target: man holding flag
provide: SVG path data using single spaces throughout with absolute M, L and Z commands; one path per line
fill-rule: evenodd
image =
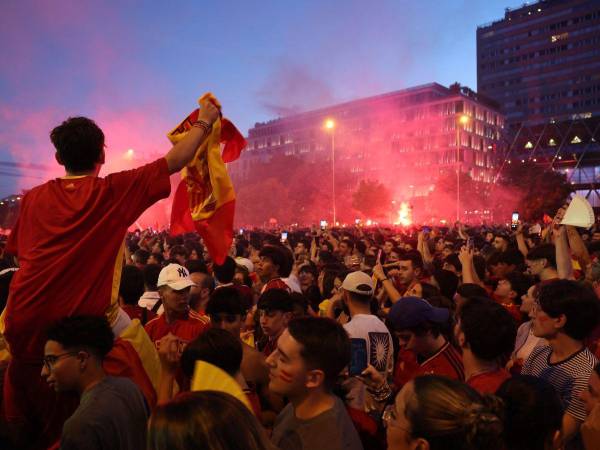
M 65 176 L 35 187 L 23 197 L 19 217 L 6 247 L 6 251 L 19 257 L 20 268 L 13 279 L 7 305 L 0 320 L 0 329 L 9 347 L 11 357 L 4 381 L 4 412 L 7 420 L 36 441 L 29 445 L 39 448 L 52 444 L 60 434 L 63 422 L 74 406 L 49 390 L 40 377 L 46 331 L 50 325 L 67 316 L 78 315 L 106 315 L 112 324 L 116 321 L 118 313 L 117 301 L 123 255 L 123 244 L 126 230 L 144 210 L 170 193 L 170 175 L 181 170 L 207 148 L 206 142 L 215 138 L 215 129 L 220 129 L 220 112 L 217 100 L 211 94 L 200 98 L 200 107 L 189 129 L 164 157 L 137 169 L 111 174 L 104 178 L 97 177 L 105 158 L 103 132 L 93 121 L 84 117 L 70 118 L 54 129 L 50 136 L 56 150 L 56 161 L 65 168 Z

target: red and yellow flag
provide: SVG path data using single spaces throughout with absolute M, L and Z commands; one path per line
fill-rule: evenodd
M 195 230 L 201 235 L 214 263 L 222 264 L 227 256 L 233 237 L 233 223 L 235 208 L 235 192 L 225 164 L 238 158 L 246 143 L 244 137 L 229 120 L 222 118 L 214 122 L 211 133 L 197 151 L 195 157 L 181 172 L 182 179 L 176 191 L 171 214 L 171 234 L 179 234 Z M 195 110 L 166 136 L 174 144 L 182 140 L 198 117 L 199 110 Z M 220 108 L 220 103 L 209 93 L 200 98 L 200 103 L 210 101 Z

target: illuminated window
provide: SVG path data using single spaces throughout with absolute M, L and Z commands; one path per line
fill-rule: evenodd
M 560 34 L 551 36 L 551 42 L 553 43 L 558 41 L 567 39 L 569 34 L 567 33 L 569 32 L 565 32 Z

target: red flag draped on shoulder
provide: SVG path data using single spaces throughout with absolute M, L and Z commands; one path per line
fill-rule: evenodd
M 182 179 L 176 191 L 171 211 L 171 234 L 179 234 L 191 231 L 198 231 L 202 238 L 213 261 L 218 264 L 222 264 L 227 256 L 233 237 L 233 224 L 235 208 L 235 192 L 225 164 L 237 159 L 246 144 L 244 137 L 228 119 L 221 118 L 214 123 L 210 134 L 199 148 L 193 160 L 181 172 Z M 173 130 L 167 136 L 174 145 L 182 139 L 197 119 L 199 110 L 195 110 Z M 200 103 L 210 101 L 220 108 L 220 104 L 212 94 L 206 94 L 200 99 Z

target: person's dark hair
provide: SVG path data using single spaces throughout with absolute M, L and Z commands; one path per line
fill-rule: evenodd
M 371 295 L 364 295 L 349 291 L 346 291 L 351 300 L 351 301 L 356 302 L 363 305 L 369 305 L 373 296 Z
M 345 279 L 341 277 L 341 270 L 335 269 L 325 269 L 323 275 L 323 282 L 322 280 L 323 291 L 322 293 L 324 298 L 329 298 L 332 294 L 334 287 L 334 283 L 336 278 Z
M 202 273 L 209 274 L 207 266 L 205 262 L 201 260 L 187 260 L 185 264 L 185 266 L 188 270 L 190 274 L 193 273 Z
M 499 253 L 498 258 L 498 262 L 504 263 L 508 265 L 513 265 L 518 268 L 522 267 L 525 261 L 522 253 L 518 249 L 510 248 L 505 251 Z
M 398 256 L 400 261 L 411 261 L 413 269 L 419 269 L 423 270 L 424 266 L 422 256 L 417 250 L 412 250 Z
M 591 334 L 598 323 L 600 315 L 600 308 L 599 301 L 593 290 L 589 287 L 570 280 L 555 280 L 541 285 L 539 291 L 539 300 L 541 308 L 545 313 L 551 317 L 556 318 L 564 314 L 566 317 L 566 323 L 562 330 L 566 334 L 572 338 L 578 340 L 582 340 Z
M 292 313 L 293 317 L 302 317 L 308 315 L 308 300 L 303 294 L 295 292 L 291 292 L 292 306 Z
M 474 255 L 473 258 L 473 264 L 475 271 L 477 275 L 480 280 L 484 280 L 486 276 L 486 263 L 485 258 L 481 255 Z
M 550 267 L 556 269 L 556 252 L 554 244 L 549 243 L 547 244 L 542 244 L 530 250 L 527 255 L 526 260 L 533 261 L 542 259 L 546 259 Z
M 71 117 L 58 126 L 53 129 L 50 134 L 50 138 L 55 148 L 60 159 L 68 172 L 75 173 L 80 173 L 93 170 L 97 163 L 101 162 L 101 157 L 105 144 L 105 138 L 104 134 L 94 121 L 85 117 Z
M 176 245 L 171 248 L 169 253 L 172 260 L 173 258 L 174 260 L 175 256 L 182 256 L 186 259 L 187 259 L 189 255 L 188 251 L 186 247 L 182 245 Z
M 158 291 L 157 285 L 159 274 L 162 269 L 160 265 L 154 264 L 149 264 L 144 267 L 143 272 L 144 282 L 145 288 L 149 291 Z
M 101 360 L 110 352 L 113 346 L 114 336 L 111 328 L 107 320 L 104 316 L 71 316 L 60 320 L 48 328 L 46 333 L 47 339 L 57 342 L 67 350 L 72 351 L 86 351 Z
M 318 271 L 315 265 L 311 262 L 312 263 L 306 263 L 304 264 L 300 267 L 298 272 L 300 273 L 304 272 L 312 274 L 315 280 L 316 281 L 318 277 Z
M 506 308 L 494 301 L 483 298 L 472 298 L 463 304 L 457 314 L 460 325 L 460 330 L 464 333 L 466 344 L 476 357 L 486 361 L 498 360 L 503 361 L 507 359 L 514 349 L 517 331 L 517 327 L 513 318 Z
M 350 340 L 347 333 L 339 323 L 327 318 L 304 317 L 291 320 L 288 326 L 288 332 L 302 347 L 300 354 L 309 368 L 313 370 L 318 369 L 323 370 L 325 377 L 325 386 L 329 389 L 333 388 L 340 373 L 350 362 L 351 351 Z
M 459 259 L 458 254 L 454 253 L 453 253 L 449 255 L 444 259 L 444 262 L 454 267 L 457 272 L 462 272 L 462 264 Z
M 239 372 L 243 354 L 242 345 L 240 340 L 227 331 L 219 328 L 210 328 L 187 345 L 181 356 L 181 369 L 186 376 L 191 379 L 195 370 L 196 361 L 204 361 L 218 367 L 233 377 Z
M 267 245 L 259 252 L 259 256 L 269 258 L 278 268 L 278 273 L 280 277 L 285 278 L 289 276 L 293 267 L 293 257 L 290 251 L 287 249 L 278 245 Z
M 436 270 L 433 275 L 439 286 L 441 294 L 449 298 L 453 298 L 459 284 L 459 279 L 457 275 L 452 272 L 447 270 L 442 269 L 440 270 Z
M 162 253 L 154 252 L 150 254 L 159 264 L 163 264 L 164 260 L 164 256 Z
M 124 303 L 128 305 L 136 305 L 138 301 L 145 291 L 144 278 L 143 271 L 134 265 L 125 265 L 122 270 L 119 288 L 119 294 L 122 298 Z
M 148 259 L 151 253 L 146 250 L 142 249 L 139 249 L 134 252 L 133 256 L 136 263 L 139 263 L 144 265 L 147 264 Z
M 464 283 L 458 287 L 456 292 L 462 297 L 466 299 L 477 297 L 489 297 L 489 295 L 485 289 L 481 286 L 473 283 Z
M 555 433 L 562 428 L 563 409 L 560 397 L 550 383 L 542 378 L 530 376 L 514 376 L 503 383 L 495 394 L 502 399 L 504 406 L 504 423 L 505 427 L 503 436 L 506 447 L 512 450 L 544 450 L 550 447 Z
M 364 255 L 366 251 L 367 248 L 365 243 L 362 241 L 358 241 L 356 244 L 356 248 L 358 252 L 362 255 Z
M 198 392 L 187 392 L 180 394 L 172 401 L 157 406 L 152 415 L 149 422 L 147 445 L 147 450 L 269 450 L 273 447 L 257 419 L 247 407 L 236 398 L 226 393 L 214 391 L 202 391 Z
M 227 256 L 222 265 L 213 264 L 213 272 L 215 277 L 220 283 L 224 284 L 231 283 L 234 278 L 235 274 L 236 266 L 235 260 L 229 256 Z
M 407 400 L 405 407 L 405 415 L 410 425 L 410 434 L 413 439 L 422 438 L 427 440 L 430 450 L 499 450 L 503 448 L 502 435 L 503 428 L 502 419 L 502 403 L 494 396 L 482 396 L 466 384 L 445 377 L 433 375 L 425 375 L 413 379 L 414 395 Z
M 422 284 L 421 282 L 422 292 L 422 297 L 426 300 L 428 300 L 432 297 L 441 295 L 440 294 L 440 289 L 436 286 L 429 283 L 427 283 L 423 282 Z
M 336 260 L 331 251 L 331 250 L 327 251 L 319 251 L 318 255 L 319 261 L 326 265 L 331 264 L 336 262 Z M 325 242 L 330 246 L 332 245 L 328 242 Z
M 199 259 L 199 260 L 203 260 L 204 247 L 198 241 L 192 240 L 185 240 L 184 245 L 187 250 L 189 255 L 191 255 L 192 251 L 195 250 Z
M 343 243 L 347 245 L 350 249 L 351 250 L 353 250 L 355 246 L 354 242 L 348 238 L 345 238 L 341 240 L 340 244 Z
M 594 371 L 596 372 L 599 377 L 600 375 L 600 362 L 598 362 L 594 367 Z
M 242 296 L 239 290 L 234 287 L 228 287 L 221 287 L 213 291 L 207 303 L 205 310 L 208 315 L 221 313 L 244 316 L 247 312 Z
M 262 294 L 259 299 L 257 305 L 258 310 L 274 311 L 293 312 L 293 301 L 289 292 L 283 289 L 269 289 Z
M 512 290 L 516 292 L 516 303 L 521 303 L 521 296 L 527 293 L 527 290 L 534 284 L 531 278 L 517 271 L 513 271 L 505 275 L 505 279 L 510 283 Z

